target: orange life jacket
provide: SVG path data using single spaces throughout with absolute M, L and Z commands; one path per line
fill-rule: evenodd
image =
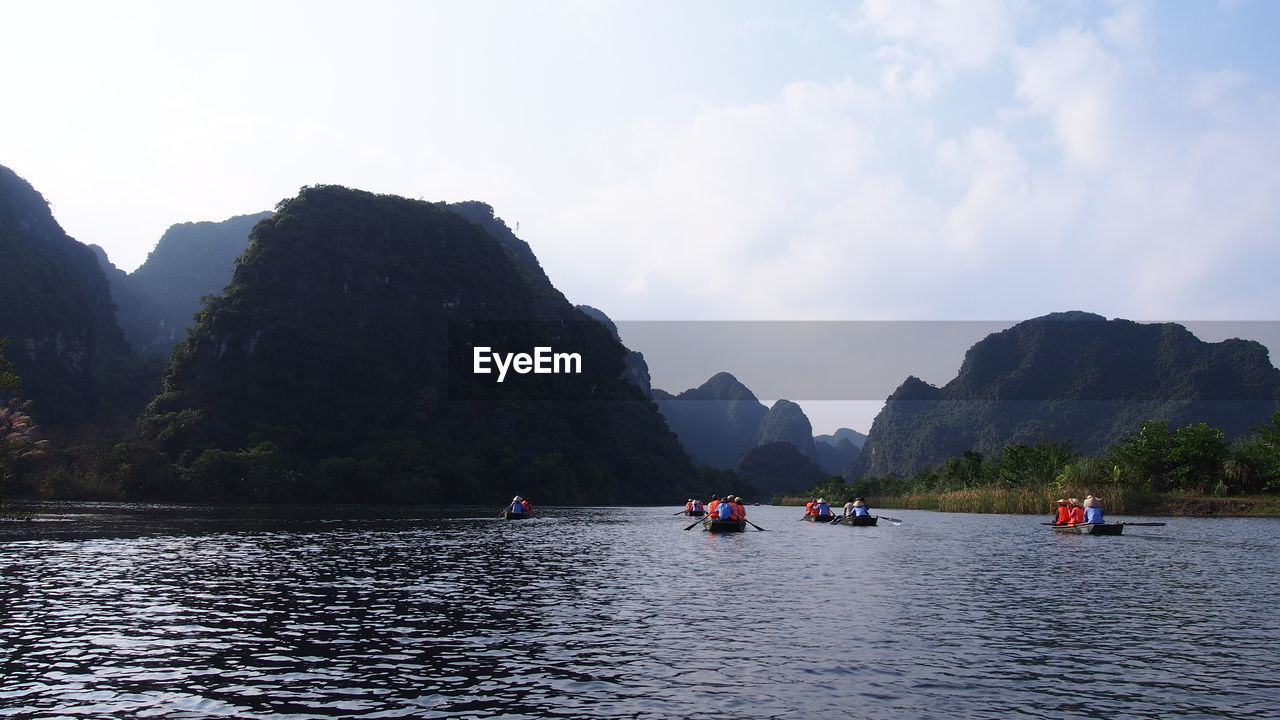
M 1070 510 L 1070 523 L 1075 524 L 1085 523 L 1085 513 L 1083 507 L 1073 506 Z
M 744 520 L 746 516 L 744 505 L 734 502 L 736 503 L 732 503 L 733 509 L 733 518 L 737 520 Z
M 692 501 L 688 501 L 685 506 L 685 512 L 692 511 L 693 507 L 693 505 Z
M 1054 522 L 1057 524 L 1067 524 L 1071 522 L 1071 511 L 1068 505 L 1064 504 L 1057 507 L 1057 515 Z
M 807 516 L 815 514 L 814 510 L 815 502 L 811 501 L 805 504 L 805 515 Z
M 715 515 L 717 507 L 718 507 L 721 501 L 717 500 L 711 500 L 707 505 L 706 509 L 708 515 Z

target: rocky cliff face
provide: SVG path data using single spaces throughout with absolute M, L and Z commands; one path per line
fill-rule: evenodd
M 191 338 L 175 348 L 162 392 L 144 420 L 149 433 L 179 465 L 187 493 L 354 500 L 487 502 L 519 492 L 542 502 L 668 502 L 688 495 L 693 469 L 677 442 L 641 391 L 623 379 L 626 351 L 604 326 L 573 308 L 478 224 L 438 205 L 329 186 L 308 188 L 254 228 L 251 242 L 225 292 L 202 311 Z M 513 370 L 499 382 L 493 355 L 531 354 L 539 347 L 580 358 L 579 372 L 524 373 Z M 278 485 L 261 491 L 217 469 L 247 465 L 243 477 L 271 477 Z M 488 348 L 487 373 L 476 372 L 480 348 Z M 262 466 L 281 466 L 283 473 L 259 473 Z
M 92 249 L 68 236 L 51 215 L 46 200 L 29 184 L 10 169 L 0 166 L 0 301 L 0 336 L 12 339 L 6 351 L 23 383 L 21 394 L 33 401 L 32 414 L 43 424 L 77 424 L 108 414 L 129 414 L 137 409 L 146 387 L 139 360 L 131 353 L 115 320 L 109 284 Z
M 167 357 L 174 345 L 184 339 L 204 296 L 220 294 L 232 277 L 236 260 L 248 246 L 250 230 L 258 222 L 269 217 L 269 212 L 234 217 L 220 222 L 190 222 L 173 225 L 164 233 L 144 264 L 130 274 L 120 271 L 101 254 L 100 261 L 110 281 L 112 293 L 117 306 L 117 318 L 135 352 L 145 356 Z
M 750 391 L 731 374 L 722 372 L 714 376 L 700 386 L 674 396 L 661 390 L 653 390 L 654 400 L 683 445 L 696 460 L 716 468 L 733 468 L 746 451 L 756 446 L 761 424 L 769 410 Z
M 983 339 L 968 351 L 958 376 L 940 389 L 911 376 L 890 397 L 874 423 L 861 456 L 848 468 L 847 475 L 906 474 L 969 450 L 993 452 L 1015 442 L 1071 441 L 1075 449 L 1089 454 L 1101 452 L 1121 435 L 1148 420 L 1163 420 L 1176 427 L 1203 421 L 1237 436 L 1266 421 L 1280 404 L 1280 371 L 1271 364 L 1266 348 L 1257 342 L 1235 339 L 1214 343 L 1202 342 L 1180 324 L 1143 324 L 1084 313 L 1059 313 L 1024 322 Z

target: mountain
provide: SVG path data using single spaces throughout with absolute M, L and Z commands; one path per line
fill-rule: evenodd
M 648 366 L 642 353 L 629 349 L 625 361 L 626 370 L 625 375 L 626 379 L 639 388 L 648 396 L 652 396 L 651 380 Z M 576 305 L 577 309 L 592 318 L 602 323 L 617 341 L 621 343 L 621 339 L 615 323 L 602 311 L 593 307 L 585 305 Z
M 601 323 L 576 310 L 479 224 L 439 205 L 333 186 L 315 186 L 280 204 L 275 215 L 258 223 L 223 295 L 208 301 L 189 337 L 174 349 L 161 393 L 141 420 L 145 439 L 156 444 L 178 467 L 177 480 L 166 490 L 170 495 L 230 499 L 496 503 L 520 492 L 538 503 L 640 503 L 681 501 L 697 491 L 692 464 L 647 397 L 623 378 L 626 350 Z M 540 367 L 537 347 L 558 356 L 548 373 L 523 372 Z
M 757 433 L 757 446 L 775 442 L 789 442 L 802 452 L 806 457 L 813 458 L 815 454 L 812 427 L 810 422 L 800 406 L 788 400 L 779 399 L 769 410 L 763 419 Z
M 109 263 L 104 253 L 99 259 L 110 281 L 119 321 L 133 349 L 140 354 L 167 357 L 174 345 L 185 338 L 187 329 L 192 326 L 203 297 L 221 293 L 231 278 L 236 260 L 248 246 L 250 232 L 255 224 L 272 214 L 264 213 L 238 216 L 219 222 L 190 222 L 172 225 L 162 236 L 143 264 L 131 274 L 126 274 Z
M 756 446 L 744 453 L 734 469 L 753 484 L 760 494 L 760 498 L 767 500 L 775 496 L 800 492 L 819 483 L 826 475 L 814 462 L 791 443 L 786 441 L 775 441 Z
M 846 471 L 847 476 L 905 475 L 970 450 L 992 453 L 1012 443 L 1069 440 L 1076 451 L 1099 455 L 1122 434 L 1149 420 L 1163 420 L 1176 427 L 1203 422 L 1237 436 L 1267 421 L 1280 404 L 1280 372 L 1270 362 L 1266 347 L 1254 341 L 1231 339 L 1215 343 L 1204 343 L 1181 325 L 1170 323 L 1143 324 L 1078 312 L 1058 313 L 1027 321 L 986 337 L 969 349 L 957 377 L 939 389 L 911 376 L 891 395 L 874 422 L 861 454 Z
M 866 441 L 867 435 L 848 428 L 839 428 L 832 434 L 828 434 L 818 435 L 814 437 L 815 443 L 825 443 L 834 447 L 838 445 L 841 440 L 846 440 L 854 447 L 860 449 Z
M 761 424 L 769 411 L 748 388 L 726 371 L 717 374 L 698 387 L 674 395 L 658 389 L 652 391 L 653 398 L 671 428 L 694 459 L 712 467 L 724 469 L 735 467 L 744 452 L 756 446 Z
M 9 168 L 0 166 L 0 291 L 0 337 L 12 338 L 5 351 L 22 381 L 21 395 L 33 401 L 32 414 L 42 424 L 67 425 L 82 423 L 107 415 L 128 414 L 137 410 L 147 391 L 143 366 L 130 349 L 114 316 L 110 287 L 91 248 L 69 237 L 54 219 L 43 196 Z

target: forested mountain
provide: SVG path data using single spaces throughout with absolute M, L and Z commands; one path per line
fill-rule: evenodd
M 630 382 L 638 387 L 648 396 L 652 395 L 651 380 L 648 366 L 642 353 L 628 349 L 625 361 L 625 376 Z M 576 307 L 589 317 L 596 319 L 608 328 L 615 339 L 621 343 L 621 338 L 616 325 L 602 310 L 586 305 L 577 305 Z
M 674 502 L 699 492 L 690 460 L 645 395 L 623 378 L 626 351 L 605 326 L 576 309 L 479 224 L 436 204 L 330 186 L 316 186 L 281 204 L 273 217 L 259 223 L 224 295 L 209 301 L 189 339 L 175 347 L 162 392 L 144 416 L 145 433 L 177 464 L 178 475 L 167 489 L 171 494 L 216 498 L 445 502 L 492 502 L 518 492 L 542 503 L 623 503 Z M 511 371 L 505 378 L 476 372 L 478 347 L 491 353 L 533 353 L 538 346 L 580 355 L 580 373 L 526 374 Z
M 140 360 L 131 352 L 115 319 L 108 282 L 91 248 L 69 237 L 54 219 L 43 196 L 9 168 L 0 167 L 0 336 L 12 339 L 5 350 L 22 382 L 21 395 L 33 401 L 30 413 L 42 424 L 77 424 L 103 416 L 135 413 L 146 393 L 145 376 Z
M 272 213 L 260 213 L 235 217 L 219 222 L 190 222 L 172 225 L 162 236 L 143 264 L 130 275 L 118 270 L 100 255 L 117 307 L 117 318 L 135 352 L 166 358 L 174 345 L 184 339 L 204 296 L 220 294 L 231 278 L 236 260 L 247 248 L 251 227 Z
M 864 449 L 845 474 L 851 476 L 905 475 L 970 450 L 993 454 L 1008 445 L 1041 441 L 1070 442 L 1075 451 L 1100 455 L 1117 438 L 1148 420 L 1162 420 L 1174 427 L 1203 422 L 1237 436 L 1267 421 L 1280 404 L 1280 371 L 1271 364 L 1266 348 L 1257 342 L 1238 339 L 1206 344 L 1182 326 L 1174 323 L 1146 324 L 1074 312 L 1047 315 L 988 336 L 968 350 L 958 376 L 940 389 L 911 376 L 891 395 L 872 427 Z
M 847 428 L 841 427 L 831 434 L 816 435 L 814 439 L 816 443 L 825 443 L 834 447 L 838 445 L 841 440 L 846 440 L 855 448 L 861 448 L 865 442 L 867 437 L 866 435 L 857 431 Z
M 785 441 L 775 441 L 756 446 L 744 453 L 735 467 L 735 471 L 750 481 L 759 490 L 761 501 L 767 501 L 775 496 L 798 493 L 813 486 L 828 475 L 792 443 Z
M 802 452 L 806 457 L 813 458 L 815 454 L 814 449 L 814 439 L 810 422 L 800 406 L 788 400 L 782 399 L 776 401 L 762 420 L 757 435 L 756 445 L 762 445 L 774 442 L 789 442 Z
M 769 411 L 748 388 L 727 372 L 720 372 L 700 386 L 675 395 L 656 389 L 651 392 L 663 415 L 689 453 L 699 462 L 721 469 L 733 468 L 746 451 L 756 446 L 761 424 Z

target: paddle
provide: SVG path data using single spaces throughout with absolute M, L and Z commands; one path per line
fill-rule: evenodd
M 765 529 L 760 527 L 752 522 L 744 518 L 744 522 L 745 522 L 753 527 L 759 531 L 766 531 Z
M 887 520 L 891 522 L 900 523 L 904 522 L 902 520 L 889 517 L 885 516 L 881 516 L 877 516 L 880 519 Z
M 699 518 L 699 519 L 690 525 L 682 529 L 686 531 L 691 529 L 695 526 L 703 522 L 703 518 Z

